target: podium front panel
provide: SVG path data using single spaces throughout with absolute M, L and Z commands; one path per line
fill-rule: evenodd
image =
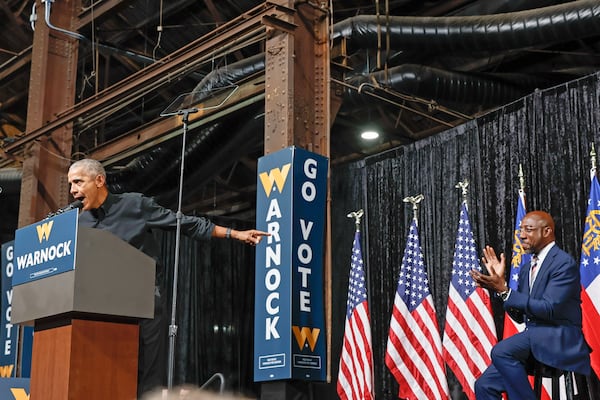
M 109 316 L 139 318 L 154 318 L 155 261 L 151 258 L 109 232 L 90 228 L 79 228 L 77 236 L 76 265 L 74 270 L 40 279 L 13 287 L 13 296 L 11 322 L 26 324 L 38 319 L 69 313 L 80 313 L 99 314 Z

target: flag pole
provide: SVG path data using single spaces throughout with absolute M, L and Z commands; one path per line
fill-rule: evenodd
M 413 217 L 417 224 L 418 226 L 418 205 L 424 198 L 425 197 L 421 194 L 418 195 L 405 197 L 403 200 L 406 203 L 411 203 L 412 205 L 413 213 Z
M 521 162 L 520 164 L 519 162 L 519 170 L 518 175 L 520 187 L 520 191 L 524 191 L 525 189 L 525 182 L 524 175 Z
M 455 186 L 455 188 L 461 189 L 461 193 L 463 200 L 463 202 L 467 205 L 468 205 L 467 201 L 468 191 L 469 182 L 466 178 L 461 182 L 457 183 Z
M 465 279 L 473 269 L 482 272 L 483 268 L 479 261 L 477 247 L 471 227 L 467 206 L 468 180 L 465 179 L 454 186 L 462 191 L 463 200 L 461 204 L 452 265 L 451 279 L 449 287 L 443 342 L 443 358 L 450 369 L 462 387 L 463 391 L 470 400 L 475 398 L 474 388 L 476 377 L 480 376 L 491 362 L 490 356 L 491 350 L 497 342 L 496 329 L 493 316 L 489 292 L 485 289 L 477 286 L 469 279 Z
M 347 218 L 354 218 L 356 229 L 352 248 L 351 267 L 349 276 L 347 304 L 342 348 L 338 373 L 337 392 L 341 400 L 352 400 L 356 399 L 367 400 L 374 400 L 374 382 L 371 329 L 370 324 L 370 314 L 368 304 L 368 281 L 366 277 L 360 242 L 360 223 L 365 211 L 361 209 L 348 214 Z
M 411 220 L 404 253 L 402 259 L 393 304 L 385 355 L 385 364 L 398 383 L 398 398 L 407 399 L 417 399 L 446 400 L 450 398 L 442 352 L 442 345 L 433 297 L 429 286 L 430 282 L 428 268 L 419 239 L 418 220 L 419 203 L 425 198 L 421 195 L 404 197 L 403 202 L 412 204 L 413 216 Z
M 517 290 L 518 286 L 517 278 L 522 267 L 530 261 L 530 255 L 524 252 L 520 239 L 519 232 L 522 220 L 527 212 L 526 204 L 525 183 L 523 168 L 521 163 L 519 163 L 518 174 L 519 184 L 518 195 L 515 213 L 514 229 L 512 232 L 512 246 L 510 264 L 510 268 L 507 268 L 505 277 L 508 287 L 513 290 Z M 503 333 L 503 338 L 507 338 L 516 334 L 525 328 L 524 323 L 518 323 L 510 317 L 510 316 L 505 310 L 504 314 Z
M 361 219 L 364 214 L 364 213 L 363 209 L 359 209 L 361 210 L 351 212 L 346 216 L 349 218 L 354 218 L 355 222 L 356 232 L 360 232 L 360 227 Z
M 596 154 L 594 144 L 593 142 L 591 145 L 590 157 L 591 159 L 591 176 L 593 177 L 596 173 Z
M 418 213 L 419 204 L 424 198 L 423 194 L 419 194 L 415 196 L 408 196 L 403 199 L 403 202 L 412 204 L 413 215 L 413 219 L 415 224 L 415 228 L 419 226 Z M 431 271 L 430 271 L 428 266 L 426 273 L 429 275 Z

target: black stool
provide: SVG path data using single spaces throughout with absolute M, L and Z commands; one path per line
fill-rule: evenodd
M 559 378 L 564 375 L 567 400 L 574 400 L 574 396 L 573 377 L 571 372 L 551 367 L 540 362 L 535 362 L 534 371 L 534 391 L 537 399 L 541 399 L 542 389 L 542 381 L 544 377 L 552 379 L 552 394 L 551 392 L 552 399 L 560 399 L 560 393 Z
M 590 397 L 590 394 L 588 390 L 588 383 L 585 376 L 569 371 L 555 368 L 536 361 L 534 367 L 534 391 L 537 399 L 541 399 L 542 387 L 542 380 L 544 377 L 552 379 L 552 399 L 560 399 L 560 391 L 559 378 L 563 375 L 565 382 L 566 400 L 585 399 L 594 399 L 595 397 Z M 575 397 L 574 380 L 577 383 L 578 395 Z

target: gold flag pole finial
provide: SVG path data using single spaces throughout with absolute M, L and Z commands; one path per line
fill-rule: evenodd
M 466 179 L 463 180 L 463 181 L 456 184 L 455 188 L 457 188 L 461 189 L 461 193 L 463 198 L 463 201 L 467 201 L 468 190 L 467 189 L 469 185 L 469 181 Z
M 522 164 L 519 164 L 519 170 L 518 175 L 520 187 L 520 188 L 523 192 L 525 188 L 525 182 L 523 170 L 522 168 Z
M 406 197 L 402 200 L 406 203 L 411 203 L 412 205 L 413 213 L 413 217 L 417 222 L 418 220 L 418 205 L 424 198 L 425 197 L 421 194 L 417 194 L 419 195 Z
M 596 171 L 596 154 L 595 150 L 594 143 L 592 142 L 590 154 L 591 162 L 591 172 L 592 176 L 595 175 Z
M 356 229 L 356 233 L 360 231 L 360 227 L 361 219 L 364 213 L 363 209 L 359 209 L 361 210 L 351 212 L 346 216 L 349 218 L 354 218 L 355 222 Z

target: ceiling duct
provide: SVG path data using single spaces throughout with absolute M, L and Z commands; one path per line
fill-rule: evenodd
M 537 45 L 547 45 L 600 34 L 600 4 L 595 0 L 583 0 L 538 9 L 484 16 L 434 17 L 396 17 L 358 16 L 350 18 L 334 25 L 333 39 L 345 37 L 350 48 L 373 48 L 377 46 L 379 35 L 390 35 L 390 46 L 396 50 L 435 48 L 452 49 L 458 52 L 481 50 L 510 50 Z M 345 83 L 358 87 L 363 83 L 373 83 L 418 97 L 453 103 L 461 102 L 476 105 L 500 105 L 514 100 L 538 88 L 544 87 L 550 82 L 538 76 L 473 73 L 454 71 L 414 64 L 405 64 L 367 75 L 355 75 L 348 78 Z M 265 69 L 264 53 L 249 58 L 211 72 L 197 85 L 194 91 L 209 90 L 236 82 Z M 361 106 L 372 99 L 359 99 L 360 94 L 353 90 L 346 90 L 346 98 L 353 104 Z
M 5 168 L 0 170 L 0 195 L 16 194 L 20 192 L 21 186 L 22 171 L 20 169 L 12 168 Z
M 332 40 L 343 39 L 347 40 L 349 49 L 377 48 L 378 41 L 382 38 L 389 41 L 390 48 L 398 50 L 419 50 L 442 51 L 446 53 L 479 52 L 490 52 L 520 49 L 537 46 L 548 46 L 552 44 L 594 36 L 600 34 L 600 3 L 596 0 L 582 0 L 530 10 L 490 15 L 472 16 L 420 17 L 359 15 L 334 24 Z
M 467 104 L 489 106 L 504 104 L 519 98 L 537 88 L 547 85 L 547 80 L 523 75 L 518 77 L 511 75 L 511 79 L 503 79 L 501 75 L 483 75 L 449 71 L 421 65 L 404 64 L 399 66 L 365 75 L 358 75 L 348 78 L 345 83 L 358 89 L 364 84 L 369 84 L 374 87 L 390 88 L 397 92 L 411 95 L 426 99 L 433 99 L 437 102 L 447 104 Z M 344 97 L 344 106 L 352 109 L 352 106 L 363 106 L 373 100 L 357 90 L 346 89 Z M 516 80 L 521 81 L 518 85 L 511 82 Z

